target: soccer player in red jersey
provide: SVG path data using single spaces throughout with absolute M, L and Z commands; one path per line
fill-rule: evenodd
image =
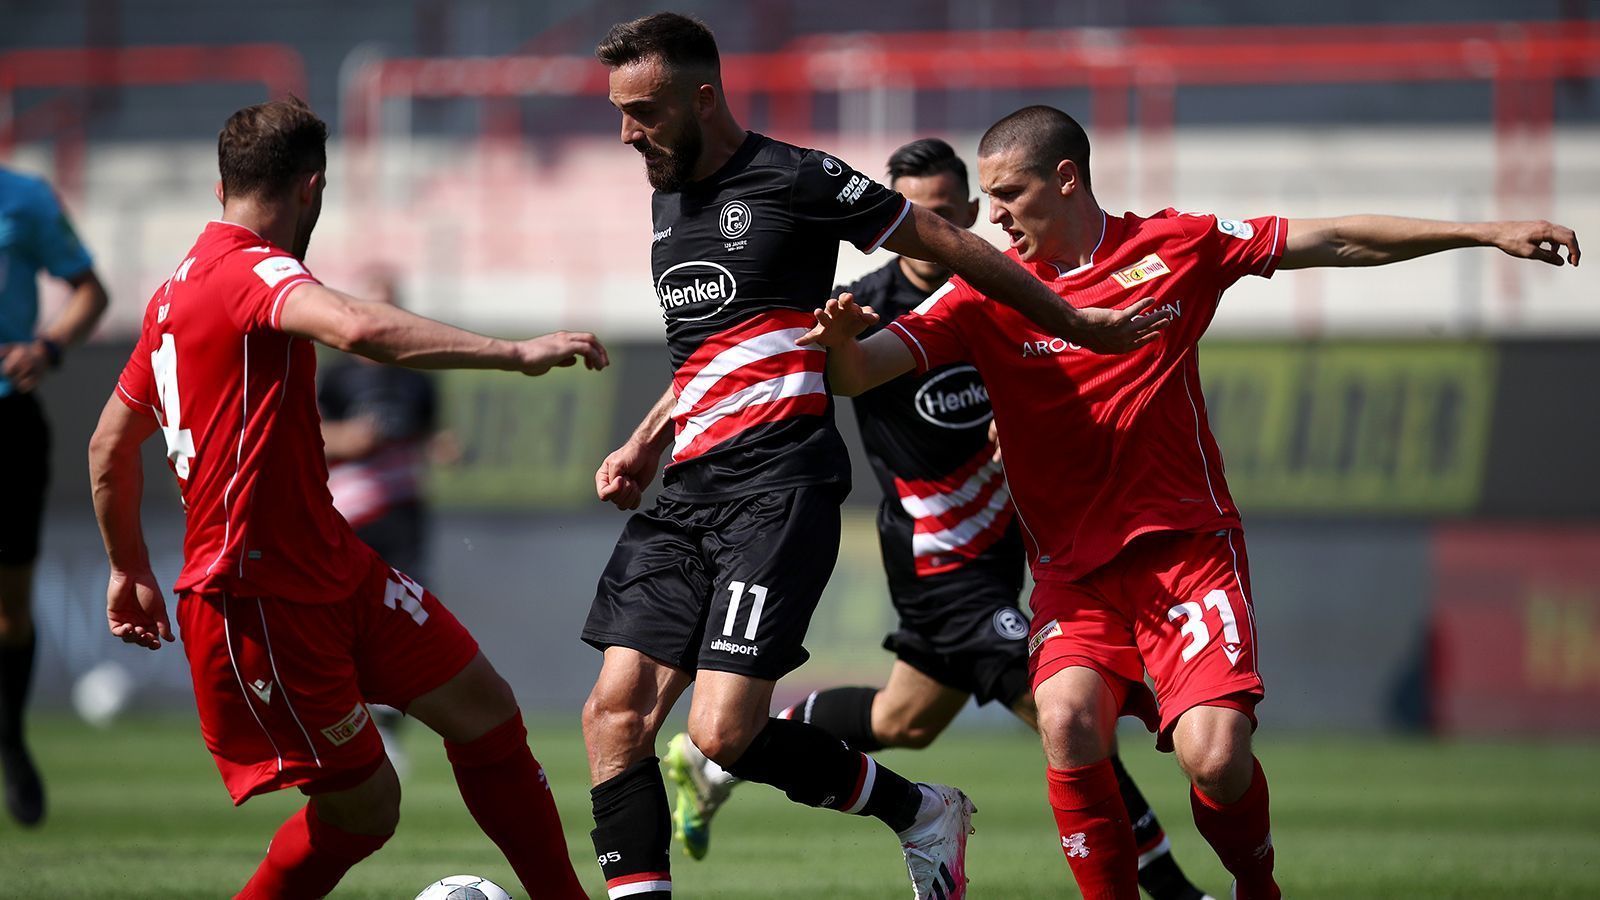
M 592 334 L 559 333 L 514 343 L 473 334 L 381 304 L 365 303 L 322 285 L 303 264 L 324 191 L 326 126 L 302 103 L 294 98 L 248 107 L 231 116 L 219 137 L 221 219 L 212 221 L 148 306 L 137 345 L 102 413 L 89 453 L 95 507 L 110 562 L 107 621 L 115 637 L 154 650 L 174 638 L 165 602 L 151 569 L 138 515 L 143 486 L 138 446 L 159 429 L 186 509 L 183 569 L 174 588 L 204 736 L 234 803 L 278 789 L 297 788 L 311 799 L 275 833 L 265 858 L 238 897 L 300 899 L 327 895 L 349 868 L 384 845 L 398 822 L 399 784 L 367 708 L 369 701 L 404 709 L 443 736 L 461 794 L 477 822 L 502 850 L 531 896 L 572 900 L 585 896 L 569 862 L 560 823 L 543 771 L 530 752 L 516 699 L 469 634 L 436 598 L 361 542 L 331 503 L 316 408 L 314 341 L 382 361 L 422 368 L 494 368 L 535 375 L 582 360 L 593 370 L 607 365 L 606 352 Z
M 1047 765 L 1048 794 L 1072 874 L 1088 900 L 1130 900 L 1138 895 L 1135 846 L 1108 755 L 1118 714 L 1140 715 L 1190 779 L 1195 824 L 1233 875 L 1239 900 L 1276 897 L 1266 778 L 1250 747 L 1261 697 L 1252 597 L 1241 525 L 1205 415 L 1196 348 L 1225 290 L 1244 275 L 1271 276 L 1277 269 L 1386 264 L 1459 247 L 1492 246 L 1518 258 L 1577 264 L 1580 250 L 1572 230 L 1544 222 L 1453 223 L 1375 216 L 1293 221 L 1276 216 L 1239 220 L 1165 210 L 1150 216 L 1108 216 L 1091 193 L 1088 138 L 1071 116 L 1039 105 L 1015 112 L 990 128 L 979 145 L 980 184 L 991 200 L 990 219 L 1011 237 L 1009 254 L 1077 308 L 1123 308 L 1149 298 L 1167 326 L 1128 356 L 1100 356 L 1047 334 L 957 277 L 918 308 L 862 341 L 853 338 L 878 318 L 846 296 L 828 302 L 803 342 L 829 347 L 828 377 L 837 392 L 852 395 L 902 374 L 964 360 L 975 364 L 988 388 L 1005 453 L 1003 460 L 1037 585 L 1031 597 L 1030 667 Z M 1155 683 L 1155 699 L 1144 686 L 1146 671 Z

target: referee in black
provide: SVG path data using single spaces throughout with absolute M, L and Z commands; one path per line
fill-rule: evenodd
M 52 370 L 60 366 L 64 349 L 84 339 L 107 308 L 107 297 L 86 250 L 75 233 L 52 188 L 41 179 L 0 167 L 0 768 L 3 774 L 6 811 L 23 826 L 41 822 L 45 809 L 42 781 L 24 742 L 24 715 L 32 676 L 36 639 L 31 610 L 33 564 L 37 557 L 49 463 L 50 435 L 34 391 Z M 61 314 L 47 328 L 37 329 L 39 314 L 37 275 L 42 270 L 70 285 L 71 297 Z

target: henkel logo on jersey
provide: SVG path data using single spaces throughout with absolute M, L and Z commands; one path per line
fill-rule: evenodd
M 928 379 L 914 395 L 914 405 L 919 416 L 931 424 L 948 429 L 965 429 L 987 423 L 993 417 L 989 394 L 974 366 L 964 365 L 951 368 Z
M 690 321 L 706 319 L 721 311 L 737 294 L 736 279 L 728 269 L 716 263 L 696 260 L 680 263 L 667 269 L 657 280 L 656 289 L 664 317 Z

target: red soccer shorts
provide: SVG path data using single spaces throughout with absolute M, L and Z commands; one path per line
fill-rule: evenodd
M 178 614 L 182 641 L 190 666 L 204 740 L 236 805 L 255 795 L 296 786 L 311 794 L 359 785 L 381 764 L 384 748 L 366 707 L 368 701 L 401 708 L 456 676 L 479 653 L 475 640 L 434 595 L 375 558 L 373 571 L 347 601 L 328 604 L 297 604 L 279 598 L 190 593 L 179 599 Z
M 1242 531 L 1229 530 L 1198 532 L 1157 532 L 1133 540 L 1110 562 L 1076 582 L 1038 582 L 1030 598 L 1034 633 L 1030 643 L 1030 671 L 1034 688 L 1068 666 L 1083 666 L 1099 671 L 1113 691 L 1122 714 L 1139 716 L 1157 735 L 1157 747 L 1170 751 L 1172 730 L 1180 715 L 1195 706 L 1210 705 L 1239 709 L 1255 724 L 1254 707 L 1265 693 L 1257 668 L 1257 649 L 1248 570 Z M 1156 686 L 1153 705 L 1143 678 L 1147 671 Z

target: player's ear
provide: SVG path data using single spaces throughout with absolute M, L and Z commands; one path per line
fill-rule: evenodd
M 225 204 L 225 197 L 222 179 L 218 179 L 215 183 L 214 188 L 214 193 L 219 203 Z
M 1058 164 L 1056 168 L 1059 189 L 1062 196 L 1068 196 L 1080 186 L 1078 169 L 1075 162 L 1069 159 L 1062 159 Z
M 694 100 L 694 106 L 696 117 L 703 121 L 708 121 L 721 101 L 717 87 L 710 84 L 700 84 L 696 90 Z

